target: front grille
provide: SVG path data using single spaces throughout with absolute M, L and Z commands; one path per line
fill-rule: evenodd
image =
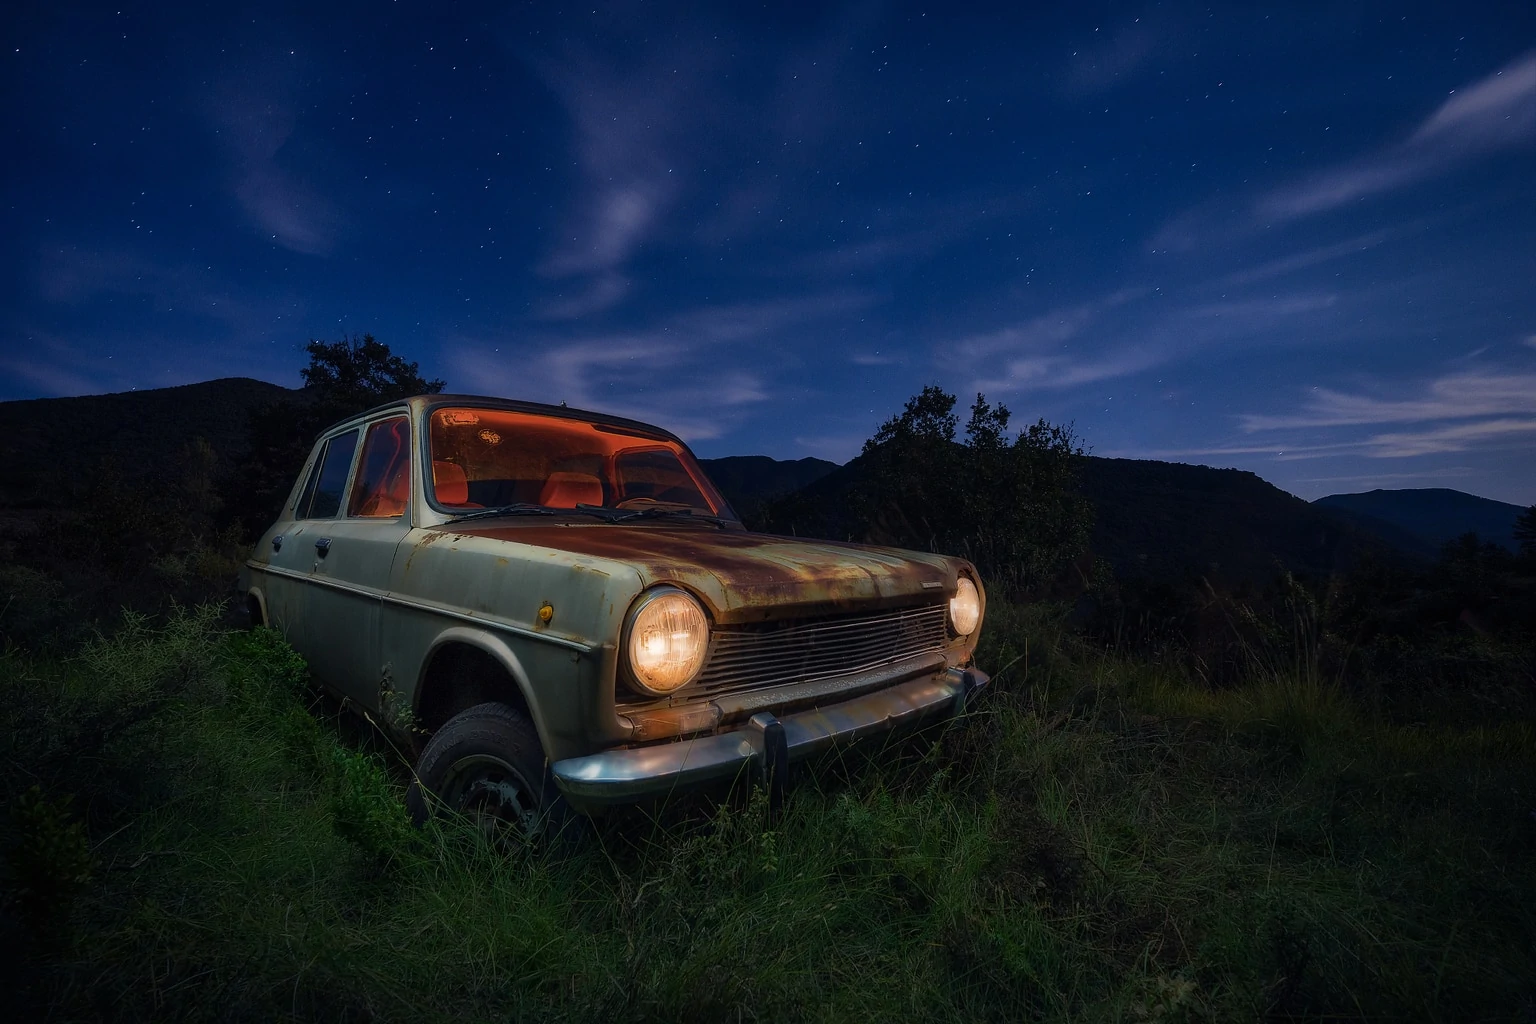
M 787 683 L 817 680 L 871 670 L 942 649 L 948 638 L 944 604 L 804 622 L 770 623 L 716 630 L 712 636 L 709 657 L 697 680 L 677 695 L 678 700 L 693 700 Z

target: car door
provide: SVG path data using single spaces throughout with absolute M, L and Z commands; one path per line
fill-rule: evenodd
M 306 531 L 300 515 L 311 503 L 329 443 L 329 439 L 318 442 L 295 487 L 293 495 L 278 522 L 258 543 L 263 550 L 254 553 L 253 564 L 261 574 L 261 582 L 268 624 L 282 633 L 294 649 L 305 654 L 302 630 L 309 575 L 312 571 L 313 551 L 307 550 L 301 535 Z
M 402 412 L 366 423 L 362 443 L 345 495 L 330 518 L 312 521 L 314 561 L 308 608 L 306 640 L 314 673 L 340 694 L 369 710 L 378 711 L 384 674 L 380 653 L 380 618 L 395 553 L 408 529 L 411 445 L 410 421 Z

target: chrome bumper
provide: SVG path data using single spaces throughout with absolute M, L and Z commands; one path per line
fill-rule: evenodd
M 557 761 L 550 767 L 556 784 L 570 803 L 581 809 L 632 802 L 738 778 L 746 771 L 774 791 L 782 787 L 788 763 L 813 757 L 833 746 L 917 723 L 945 712 L 959 714 L 971 696 L 988 684 L 989 676 L 973 667 L 912 680 L 841 702 L 777 718 L 764 711 L 733 731 L 643 747 L 613 750 Z

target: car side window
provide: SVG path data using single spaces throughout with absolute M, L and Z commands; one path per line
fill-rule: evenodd
M 317 462 L 317 471 L 295 511 L 296 519 L 334 518 L 340 510 L 344 489 L 360 431 L 352 430 L 328 440 L 324 453 Z
M 354 517 L 391 518 L 403 515 L 409 496 L 411 459 L 409 422 L 405 416 L 373 423 L 368 429 L 348 506 L 348 515 Z
M 305 513 L 311 504 L 324 459 L 324 448 L 311 466 L 303 488 L 298 499 L 292 507 L 294 520 L 305 518 Z

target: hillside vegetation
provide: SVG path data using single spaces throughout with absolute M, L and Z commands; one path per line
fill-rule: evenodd
M 55 509 L 80 501 L 89 491 L 93 481 L 105 469 L 131 483 L 155 487 L 180 478 L 183 451 L 198 437 L 230 464 L 248 447 L 248 420 L 252 411 L 291 393 L 288 389 L 250 378 L 227 378 L 183 386 L 93 396 L 0 402 L 0 497 L 0 507 L 33 507 Z

